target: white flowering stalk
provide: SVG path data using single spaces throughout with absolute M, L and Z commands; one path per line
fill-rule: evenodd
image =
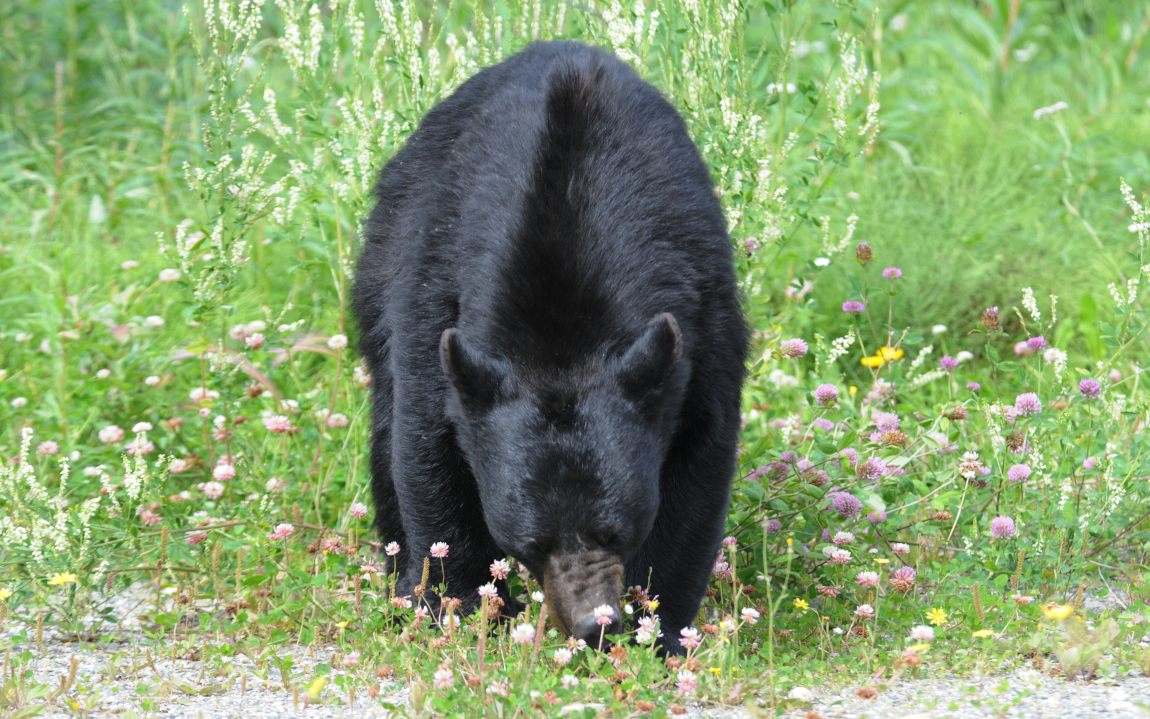
M 939 369 L 935 369 L 922 374 L 914 378 L 911 383 L 911 388 L 918 388 L 937 380 L 945 377 L 949 374 L 945 370 Z
M 912 377 L 919 369 L 925 361 L 933 352 L 933 345 L 928 345 L 922 349 L 911 363 L 907 373 L 907 377 Z
M 1139 203 L 1129 185 L 1122 178 L 1120 187 L 1122 194 L 1133 214 L 1133 221 L 1129 229 L 1138 235 L 1140 249 L 1145 250 L 1147 243 L 1150 238 L 1150 206 Z
M 1027 287 L 1023 289 L 1023 298 L 1022 302 L 1023 306 L 1028 312 L 1033 320 L 1037 325 L 1041 326 L 1041 314 L 1038 309 L 1032 288 Z

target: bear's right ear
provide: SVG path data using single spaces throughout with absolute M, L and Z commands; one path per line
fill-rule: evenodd
M 440 345 L 441 365 L 445 374 L 457 392 L 462 405 L 469 410 L 480 410 L 489 408 L 493 403 L 507 376 L 506 370 L 498 360 L 488 357 L 467 343 L 457 328 L 449 328 L 442 333 Z
M 680 363 L 682 351 L 682 336 L 677 322 L 671 313 L 662 313 L 653 319 L 644 332 L 620 359 L 619 380 L 624 393 L 633 401 L 644 403 L 661 396 Z

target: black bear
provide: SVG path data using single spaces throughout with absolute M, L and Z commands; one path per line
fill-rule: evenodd
M 372 487 L 379 535 L 399 544 L 400 594 L 412 593 L 434 542 L 449 544 L 447 557 L 431 561 L 431 587 L 445 580 L 449 594 L 473 609 L 494 559 L 513 556 L 542 584 L 550 616 L 562 630 L 595 645 L 601 634 L 621 631 L 620 596 L 625 587 L 640 586 L 659 598 L 664 650 L 679 651 L 678 632 L 694 621 L 718 552 L 734 474 L 748 339 L 725 221 L 706 166 L 677 112 L 657 91 L 612 54 L 575 42 L 534 43 L 512 57 L 476 74 L 428 113 L 403 147 L 382 169 L 375 191 L 378 202 L 365 222 L 354 292 L 362 352 L 373 376 Z M 596 607 L 610 607 L 610 625 L 597 624 Z M 504 582 L 496 583 L 503 599 L 515 608 Z

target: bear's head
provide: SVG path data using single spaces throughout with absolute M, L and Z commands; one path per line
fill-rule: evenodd
M 441 364 L 451 386 L 446 410 L 455 426 L 458 442 L 476 478 L 486 524 L 498 546 L 524 564 L 542 584 L 552 619 L 565 631 L 594 645 L 603 631 L 609 634 L 622 630 L 619 598 L 623 590 L 624 564 L 638 550 L 653 526 L 660 500 L 660 472 L 670 444 L 689 373 L 678 324 L 670 313 L 656 316 L 629 347 L 572 368 L 559 369 L 495 356 L 470 343 L 459 329 L 446 329 L 440 343 Z M 610 624 L 600 625 L 595 610 L 605 605 L 611 609 Z

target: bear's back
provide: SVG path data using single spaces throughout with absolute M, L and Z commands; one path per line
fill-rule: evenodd
M 378 202 L 365 228 L 365 247 L 357 283 L 357 303 L 365 329 L 381 323 L 393 332 L 459 326 L 469 338 L 495 354 L 563 368 L 627 347 L 655 314 L 672 311 L 682 328 L 687 345 L 718 340 L 725 331 L 741 367 L 743 332 L 725 223 L 707 171 L 680 117 L 655 89 L 614 56 L 577 42 L 535 43 L 512 58 L 475 75 L 429 113 L 401 151 L 383 168 L 377 188 Z

